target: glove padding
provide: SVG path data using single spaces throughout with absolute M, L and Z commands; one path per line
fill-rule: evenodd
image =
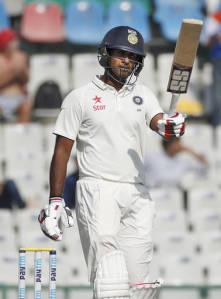
M 50 204 L 46 206 L 40 212 L 38 219 L 41 229 L 46 236 L 53 240 L 58 241 L 62 240 L 63 230 L 64 226 L 65 228 L 72 227 L 74 224 L 74 219 L 71 210 L 67 207 L 65 207 L 65 204 L 63 199 L 59 200 L 56 200 L 50 201 Z
M 182 114 L 177 112 L 175 115 L 169 117 L 168 114 L 164 114 L 162 119 L 158 120 L 157 125 L 159 134 L 167 139 L 174 137 L 179 137 L 183 135 L 184 134 L 185 126 L 185 121 L 186 115 Z

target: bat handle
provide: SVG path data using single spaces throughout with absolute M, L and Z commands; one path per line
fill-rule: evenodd
M 179 98 L 180 95 L 178 94 L 174 94 L 173 92 L 172 96 L 169 110 L 169 114 L 168 112 L 169 116 L 170 116 L 174 115 L 176 111 L 176 108 Z

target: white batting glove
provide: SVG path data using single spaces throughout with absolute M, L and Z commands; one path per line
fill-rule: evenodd
M 59 197 L 52 197 L 51 199 L 50 197 L 49 205 L 45 206 L 40 212 L 38 219 L 41 229 L 46 236 L 53 240 L 58 241 L 62 240 L 63 230 L 64 226 L 66 228 L 70 227 L 74 225 L 74 219 L 71 210 L 67 207 L 65 207 L 65 204 L 63 199 Z
M 176 112 L 176 114 L 172 116 L 168 116 L 168 114 L 165 114 L 163 115 L 163 119 L 158 120 L 157 126 L 158 128 L 158 133 L 162 136 L 169 139 L 169 138 L 174 137 L 179 137 L 183 135 L 184 134 L 185 126 L 185 121 L 186 115 Z

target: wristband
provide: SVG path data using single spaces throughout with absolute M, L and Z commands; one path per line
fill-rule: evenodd
M 61 201 L 64 199 L 60 196 L 54 196 L 49 198 L 49 203 L 56 202 L 57 201 Z

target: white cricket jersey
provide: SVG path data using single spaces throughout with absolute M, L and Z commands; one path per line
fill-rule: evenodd
M 76 141 L 77 156 L 79 168 L 79 173 L 80 177 L 91 177 L 114 181 L 134 183 L 144 183 L 145 179 L 144 163 L 143 162 L 145 153 L 146 133 L 147 127 L 150 123 L 151 119 L 157 114 L 163 112 L 154 94 L 146 87 L 142 85 L 124 86 L 119 92 L 113 87 L 102 82 L 97 75 L 94 80 L 90 83 L 69 93 L 64 100 L 55 126 L 54 133 Z

